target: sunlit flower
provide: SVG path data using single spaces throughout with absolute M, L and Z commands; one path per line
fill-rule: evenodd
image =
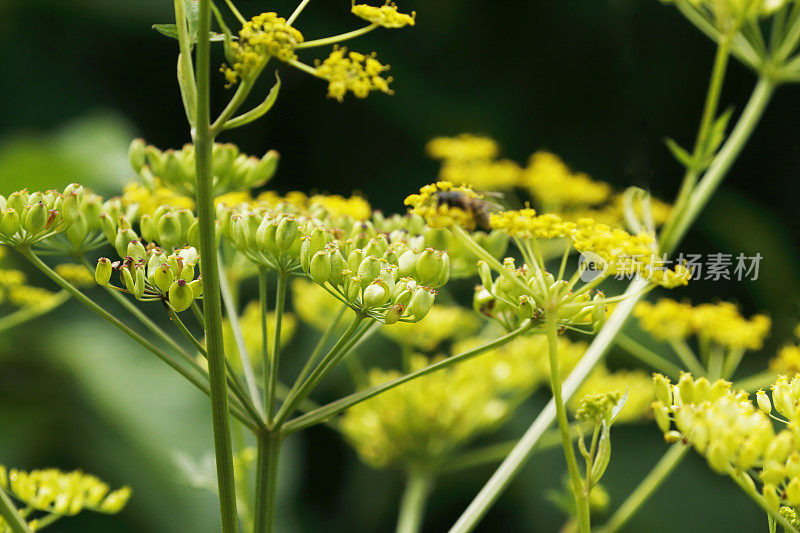
M 394 94 L 388 85 L 392 82 L 392 77 L 382 78 L 383 73 L 389 69 L 389 65 L 383 65 L 375 58 L 375 54 L 366 55 L 356 52 L 347 52 L 347 48 L 336 46 L 327 58 L 323 62 L 317 61 L 315 65 L 315 75 L 328 81 L 328 96 L 342 102 L 347 92 L 352 92 L 357 98 L 365 98 L 372 91 L 378 90 L 387 94 Z
M 404 14 L 399 12 L 397 6 L 394 2 L 387 1 L 385 5 L 378 7 L 371 6 L 364 4 L 353 5 L 351 10 L 354 15 L 367 21 L 387 28 L 398 28 L 415 24 L 415 19 L 416 13 L 412 12 L 410 15 Z

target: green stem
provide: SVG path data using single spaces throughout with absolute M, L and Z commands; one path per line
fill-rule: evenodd
M 556 411 L 558 425 L 569 474 L 577 511 L 577 519 L 581 533 L 587 533 L 591 530 L 590 521 L 588 495 L 583 488 L 583 484 L 572 441 L 566 408 L 563 400 L 559 373 L 558 344 L 557 331 L 558 327 L 557 318 L 557 308 L 546 310 L 545 319 L 549 349 L 550 379 Z
M 269 368 L 266 392 L 267 405 L 266 408 L 268 424 L 272 423 L 275 405 L 275 390 L 278 377 L 282 319 L 284 309 L 287 284 L 289 274 L 285 272 L 279 272 L 278 275 L 275 311 L 275 327 L 273 335 L 273 345 L 269 360 Z
M 670 475 L 686 455 L 691 447 L 681 443 L 677 443 L 669 448 L 654 467 L 620 506 L 602 528 L 599 529 L 600 533 L 614 533 L 624 526 Z
M 297 49 L 310 48 L 331 45 L 346 40 L 352 39 L 370 32 L 379 27 L 379 24 L 374 23 L 362 28 L 348 32 L 325 38 L 299 43 L 294 47 Z
M 301 370 L 295 382 L 294 386 L 298 386 L 303 382 L 314 367 L 320 354 L 338 327 L 340 321 L 346 311 L 349 307 L 343 303 L 334 320 L 328 326 L 318 341 L 314 349 Z
M 519 328 L 505 335 L 474 349 L 458 354 L 396 379 L 352 394 L 311 411 L 292 420 L 283 426 L 286 434 L 306 428 L 322 422 L 343 411 L 357 404 L 393 388 L 438 370 L 444 369 L 501 346 L 516 337 L 531 330 L 533 324 L 529 322 L 524 324 Z
M 641 344 L 623 333 L 619 333 L 616 339 L 616 344 L 638 359 L 654 369 L 672 378 L 677 379 L 680 375 L 682 369 L 657 353 Z
M 692 373 L 696 377 L 706 376 L 706 370 L 694 353 L 684 340 L 680 339 L 676 340 L 668 340 L 669 344 L 681 360 L 687 370 Z
M 70 296 L 67 291 L 62 290 L 40 304 L 22 308 L 5 316 L 0 319 L 0 332 L 2 332 L 39 317 L 50 312 L 60 306 L 68 300 Z
M 287 20 L 287 24 L 291 25 L 297 18 L 305 8 L 310 1 L 311 0 L 302 0 L 294 11 Z
M 758 493 L 752 483 L 752 479 L 748 482 L 739 476 L 747 475 L 735 472 L 731 472 L 730 476 L 743 491 L 758 505 L 780 525 L 784 528 L 787 533 L 792 532 L 797 533 L 798 529 L 793 526 L 790 522 L 768 504 L 762 495 Z
M 411 469 L 408 473 L 408 478 L 406 482 L 406 487 L 401 502 L 399 516 L 396 531 L 398 533 L 417 533 L 421 527 L 425 504 L 427 498 L 432 488 L 433 482 L 433 478 L 429 472 L 419 469 Z
M 346 353 L 344 349 L 360 324 L 364 320 L 364 316 L 357 312 L 350 325 L 346 331 L 320 363 L 309 376 L 300 386 L 292 388 L 287 398 L 281 406 L 275 418 L 275 425 L 280 428 L 290 414 L 291 415 L 297 407 L 311 392 L 316 386 L 327 374 L 326 369 L 334 366 L 340 353 Z
M 0 514 L 13 533 L 32 533 L 32 531 L 20 514 L 7 494 L 0 488 Z
M 212 417 L 222 529 L 223 533 L 234 533 L 238 531 L 238 523 L 232 447 L 229 418 L 225 359 L 222 329 L 222 310 L 218 258 L 215 235 L 215 218 L 212 176 L 212 157 L 213 137 L 210 126 L 210 27 L 211 19 L 210 0 L 198 0 L 198 16 L 196 54 L 196 80 L 197 92 L 196 123 L 193 134 L 195 152 L 196 204 L 199 227 L 199 238 L 204 302 L 203 306 L 209 369 Z
M 277 484 L 278 465 L 281 442 L 282 438 L 279 431 L 273 430 L 265 432 L 260 432 L 257 437 L 258 453 L 256 488 L 256 510 L 254 526 L 254 533 L 270 533 L 274 531 L 276 510 Z

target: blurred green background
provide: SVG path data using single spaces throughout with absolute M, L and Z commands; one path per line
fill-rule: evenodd
M 494 136 L 507 156 L 523 163 L 536 148 L 555 151 L 572 166 L 619 187 L 641 185 L 665 200 L 675 195 L 681 170 L 662 146 L 665 135 L 692 144 L 715 48 L 672 8 L 653 0 L 568 0 L 554 1 L 404 0 L 401 8 L 418 11 L 417 26 L 411 30 L 378 31 L 350 44 L 355 50 L 378 50 L 380 59 L 391 64 L 396 96 L 377 95 L 340 104 L 325 98 L 325 85 L 296 70 L 281 68 L 283 92 L 268 118 L 225 137 L 252 154 L 275 148 L 283 155 L 274 186 L 279 191 L 363 192 L 376 208 L 395 213 L 408 193 L 433 180 L 438 166 L 424 156 L 424 143 L 432 137 L 469 131 Z M 218 531 L 216 496 L 192 488 L 175 467 L 177 453 L 201 463 L 212 446 L 207 401 L 158 362 L 72 302 L 55 314 L 0 336 L 0 463 L 20 467 L 82 468 L 115 485 L 132 484 L 135 496 L 120 517 L 88 515 L 58 523 L 54 531 L 207 532 Z M 0 190 L 59 188 L 76 180 L 111 195 L 132 175 L 127 165 L 127 144 L 135 135 L 166 149 L 189 141 L 174 75 L 176 44 L 150 29 L 153 23 L 170 22 L 172 3 L 166 0 L 0 0 Z M 798 195 L 800 87 L 781 88 L 744 154 L 681 250 L 688 252 L 762 253 L 760 279 L 747 283 L 697 282 L 673 295 L 698 302 L 720 297 L 738 300 L 747 312 L 768 311 L 775 322 L 773 338 L 761 354 L 744 362 L 745 369 L 760 369 L 798 321 Z M 403 479 L 398 472 L 371 470 L 329 429 L 317 428 L 289 439 L 281 474 L 280 531 L 370 532 L 392 530 Z M 691 454 L 626 531 L 754 531 L 766 529 L 765 517 L 726 479 L 710 473 L 702 460 Z M 564 518 L 543 496 L 559 484 L 563 463 L 559 450 L 536 456 L 480 525 L 479 531 L 556 531 Z M 618 428 L 607 483 L 614 508 L 667 447 L 654 425 Z M 430 501 L 425 531 L 446 531 L 494 469 L 486 467 L 443 478 Z M 347 0 L 313 0 L 297 25 L 309 39 L 359 27 Z M 742 109 L 755 77 L 736 63 L 730 70 L 721 105 Z M 520 436 L 546 398 L 543 394 L 525 405 L 510 425 L 487 442 Z M 245 16 L 273 10 L 288 16 L 295 2 L 239 0 Z M 319 396 L 331 398 L 348 390 L 348 381 L 339 373 Z M 222 76 L 215 76 L 215 103 L 222 101 Z M 306 349 L 301 333 L 289 348 Z M 373 342 L 392 354 L 391 345 L 376 337 Z M 387 357 L 371 362 L 388 366 L 397 360 Z

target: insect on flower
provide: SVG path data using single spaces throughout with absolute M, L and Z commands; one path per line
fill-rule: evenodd
M 495 192 L 481 192 L 475 191 L 475 195 L 471 195 L 464 191 L 458 190 L 442 190 L 438 188 L 434 195 L 437 207 L 445 206 L 460 209 L 473 217 L 478 227 L 485 230 L 491 231 L 489 212 L 503 210 L 500 204 L 486 200 L 486 197 L 502 198 L 502 194 Z

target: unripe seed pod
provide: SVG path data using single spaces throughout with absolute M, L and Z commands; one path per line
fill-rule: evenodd
M 411 250 L 409 250 L 400 255 L 398 260 L 399 276 L 404 277 L 412 276 L 416 273 L 417 254 Z
M 147 257 L 147 252 L 143 244 L 139 240 L 135 240 L 130 242 L 127 247 L 126 255 L 132 258 L 136 262 L 142 261 Z
M 278 249 L 282 252 L 286 252 L 291 248 L 295 241 L 299 236 L 299 230 L 297 222 L 292 218 L 285 217 L 281 220 L 277 228 L 275 237 Z
M 117 230 L 115 225 L 111 216 L 106 213 L 102 213 L 99 218 L 100 226 L 103 233 L 106 239 L 110 243 L 114 244 L 117 234 Z
M 187 244 L 192 247 L 197 248 L 201 247 L 200 246 L 199 223 L 199 219 L 194 219 L 194 220 L 187 230 L 186 239 Z
M 424 234 L 426 246 L 439 250 L 445 250 L 450 248 L 452 239 L 452 236 L 449 230 L 444 228 L 428 228 Z
M 170 250 L 178 246 L 180 242 L 182 230 L 180 221 L 177 215 L 172 212 L 170 212 L 163 215 L 159 220 L 157 225 L 158 233 L 158 241 L 165 249 Z
M 413 295 L 412 291 L 406 289 L 401 292 L 395 296 L 394 301 L 395 305 L 407 306 L 410 302 Z
M 363 297 L 365 305 L 371 308 L 378 307 L 387 302 L 389 294 L 385 287 L 381 283 L 373 282 L 364 290 L 364 295 Z
M 73 224 L 80 214 L 80 195 L 76 192 L 71 192 L 65 196 L 61 204 L 60 211 L 65 221 L 69 224 Z
M 188 282 L 192 281 L 194 279 L 195 271 L 195 266 L 184 261 L 184 266 L 180 273 L 179 278 L 184 280 Z
M 447 252 L 441 254 L 441 267 L 438 275 L 436 279 L 431 286 L 434 288 L 438 288 L 444 286 L 449 279 L 451 271 L 451 265 L 449 255 Z
M 491 269 L 485 261 L 481 260 L 477 262 L 477 268 L 481 283 L 485 288 L 491 288 L 493 284 Z
M 337 248 L 332 250 L 330 255 L 331 269 L 331 275 L 329 280 L 332 285 L 339 286 L 343 284 L 346 277 L 347 265 L 342 255 Z
M 388 325 L 394 324 L 399 321 L 402 316 L 405 309 L 403 305 L 396 304 L 389 308 L 386 312 L 384 316 L 384 322 Z
M 379 277 L 381 270 L 381 265 L 380 260 L 373 256 L 369 256 L 364 258 L 364 259 L 358 267 L 358 275 L 362 280 L 362 288 L 366 289 L 366 288 L 375 278 Z
M 137 299 L 141 299 L 143 297 L 146 286 L 145 266 L 141 263 L 138 263 L 133 266 L 134 288 L 134 295 Z
M 146 162 L 145 157 L 146 142 L 142 139 L 139 138 L 132 141 L 129 147 L 129 160 L 132 167 L 137 174 L 141 172 Z
M 441 268 L 443 267 L 441 257 L 433 249 L 428 248 L 418 257 L 416 265 L 416 280 L 423 285 L 430 285 L 434 283 L 438 277 Z
M 500 257 L 504 255 L 508 247 L 509 236 L 505 233 L 500 231 L 492 231 L 484 238 L 482 245 L 487 251 L 495 257 Z
M 313 256 L 310 263 L 309 274 L 314 281 L 319 284 L 322 285 L 328 281 L 331 276 L 331 262 L 330 255 L 325 251 L 320 251 Z
M 419 287 L 414 293 L 414 294 L 409 305 L 409 311 L 417 322 L 426 316 L 430 310 L 434 302 L 435 297 L 435 293 L 433 290 L 423 287 Z
M 107 258 L 101 257 L 98 261 L 96 268 L 95 275 L 95 279 L 98 284 L 105 287 L 109 285 L 113 269 L 111 261 Z
M 123 266 L 119 269 L 120 271 L 121 279 L 125 287 L 131 294 L 135 294 L 135 282 L 132 274 L 128 266 Z
M 2 218 L 0 218 L 0 233 L 5 236 L 10 238 L 18 232 L 20 227 L 20 218 L 18 212 L 13 208 L 7 208 L 2 214 Z
M 265 218 L 260 224 L 256 233 L 256 238 L 257 244 L 262 251 L 268 254 L 274 255 L 278 255 L 280 252 L 277 242 L 277 234 L 278 224 L 274 221 Z
M 247 225 L 242 216 L 237 214 L 232 216 L 230 222 L 231 228 L 230 239 L 235 248 L 242 249 L 246 249 L 248 245 L 248 236 Z
M 593 301 L 594 302 L 592 314 L 592 323 L 594 334 L 600 331 L 604 325 L 607 317 L 606 306 L 602 301 L 604 297 L 603 293 L 599 293 L 594 296 Z
M 12 193 L 7 199 L 6 204 L 6 209 L 12 209 L 19 213 L 23 213 L 25 209 L 28 204 L 27 193 L 20 191 Z
M 360 249 L 356 248 L 349 254 L 347 263 L 349 270 L 354 273 L 358 273 L 359 268 L 365 257 L 363 251 Z
M 146 214 L 140 216 L 139 225 L 142 236 L 147 242 L 156 242 L 159 238 L 158 229 L 156 221 L 153 216 Z
M 399 258 L 395 249 L 390 248 L 383 254 L 383 259 L 393 266 L 398 266 L 399 262 Z
M 347 290 L 347 297 L 350 302 L 355 302 L 359 297 L 362 291 L 361 286 L 362 280 L 359 276 L 355 276 L 350 278 L 350 284 Z
M 175 311 L 180 312 L 185 310 L 192 305 L 194 297 L 193 290 L 185 280 L 179 279 L 171 285 L 168 292 L 169 302 Z
M 669 432 L 671 422 L 669 418 L 669 410 L 662 402 L 658 401 L 653 403 L 652 407 L 654 415 L 654 417 L 659 428 L 663 433 Z
M 28 232 L 35 235 L 45 230 L 48 220 L 48 213 L 47 209 L 43 203 L 39 202 L 29 208 L 25 216 L 24 227 Z
M 531 298 L 526 295 L 519 296 L 519 305 L 517 309 L 517 315 L 521 318 L 527 319 L 532 317 L 534 315 L 535 307 L 534 303 Z
M 763 389 L 759 389 L 756 394 L 757 403 L 760 410 L 766 414 L 770 414 L 772 410 L 772 406 L 770 400 L 768 396 Z
M 301 246 L 300 251 L 300 262 L 302 270 L 307 273 L 310 267 L 310 262 L 312 255 L 310 251 L 310 243 L 308 237 L 303 237 Z
M 164 263 L 155 269 L 153 276 L 153 284 L 163 293 L 167 293 L 175 279 L 175 277 L 171 269 L 167 263 Z
M 128 244 L 134 241 L 138 241 L 138 236 L 133 230 L 129 229 L 125 230 L 121 229 L 117 231 L 116 237 L 114 242 L 115 248 L 120 257 L 124 258 L 127 254 Z
M 196 299 L 202 297 L 203 291 L 202 278 L 197 279 L 192 281 L 188 284 L 192 291 L 193 297 Z
M 86 221 L 86 217 L 82 214 L 79 214 L 78 218 L 65 230 L 65 235 L 72 245 L 76 248 L 80 247 L 88 235 L 88 225 Z

